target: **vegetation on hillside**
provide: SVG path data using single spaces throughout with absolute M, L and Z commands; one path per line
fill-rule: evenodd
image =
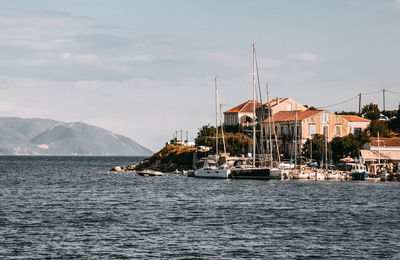
M 251 150 L 252 140 L 246 135 L 242 133 L 234 132 L 225 132 L 224 135 L 227 153 L 230 153 L 230 155 L 238 155 L 246 153 Z M 216 151 L 216 143 L 215 138 L 216 130 L 215 126 L 205 125 L 199 129 L 198 135 L 195 140 L 196 146 L 206 146 L 211 147 L 214 152 Z M 219 139 L 218 148 L 220 152 L 223 152 L 223 146 L 221 128 L 218 128 L 218 137 Z
M 158 152 L 154 154 L 149 158 L 145 160 L 140 164 L 136 168 L 136 170 L 140 170 L 147 169 L 157 170 L 167 172 L 171 172 L 177 169 L 180 170 L 185 170 L 192 169 L 193 163 L 193 154 L 197 149 L 193 147 L 187 147 L 173 144 L 169 144 L 164 147 Z

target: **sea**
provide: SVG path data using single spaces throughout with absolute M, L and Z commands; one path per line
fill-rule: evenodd
M 156 177 L 138 176 L 132 173 L 117 173 L 107 171 L 115 165 L 130 165 L 141 161 L 143 157 L 85 157 L 1 156 L 0 161 L 0 259 L 307 259 L 311 258 L 334 259 L 400 259 L 400 183 L 388 182 L 377 183 L 359 182 L 342 182 L 231 180 L 197 179 L 182 175 L 168 174 Z

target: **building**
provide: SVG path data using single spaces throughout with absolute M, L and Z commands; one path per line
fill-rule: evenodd
M 325 110 L 306 110 L 304 111 L 281 111 L 276 113 L 269 119 L 264 120 L 264 124 L 267 136 L 269 136 L 269 131 L 271 128 L 271 136 L 276 136 L 278 142 L 280 153 L 289 156 L 293 149 L 294 144 L 296 144 L 297 150 L 297 154 L 301 154 L 301 150 L 304 143 L 315 134 L 326 135 L 329 143 L 334 137 L 341 137 L 349 134 L 350 125 L 349 121 L 340 116 Z
M 369 125 L 371 121 L 371 120 L 363 118 L 358 116 L 352 115 L 339 115 L 342 117 L 348 121 L 349 121 L 349 126 L 348 133 L 355 134 L 353 133 L 361 132 L 366 129 Z
M 224 119 L 225 125 L 231 126 L 232 125 L 247 125 L 252 122 L 253 114 L 253 108 L 255 104 L 256 109 L 257 108 L 261 106 L 261 103 L 257 101 L 254 103 L 253 100 L 249 100 L 225 112 L 224 113 Z
M 373 163 L 374 162 L 385 162 L 400 163 L 400 138 L 381 138 L 371 137 L 369 142 L 366 143 L 361 151 L 361 155 L 364 161 Z
M 261 121 L 259 120 L 268 117 L 268 107 L 271 107 L 271 114 L 273 115 L 281 111 L 292 111 L 296 110 L 301 111 L 307 110 L 308 109 L 298 102 L 290 98 L 280 98 L 278 97 L 266 103 L 261 106 L 260 102 L 256 101 L 256 113 L 257 121 Z M 224 121 L 226 125 L 235 125 L 248 126 L 252 122 L 253 112 L 253 101 L 249 100 L 225 112 L 224 113 Z
M 256 109 L 258 117 L 261 118 L 261 113 L 263 112 L 265 116 L 265 118 L 268 117 L 268 107 L 271 107 L 271 115 L 273 115 L 281 111 L 303 111 L 307 110 L 307 108 L 298 102 L 290 98 L 282 98 L 276 97 L 278 98 L 273 99 Z

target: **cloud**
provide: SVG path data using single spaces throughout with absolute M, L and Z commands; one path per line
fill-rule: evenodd
M 316 55 L 312 53 L 305 52 L 301 52 L 301 53 L 294 54 L 292 57 L 293 60 L 302 62 L 313 63 L 318 63 L 319 61 L 319 57 Z
M 87 16 L 77 16 L 73 15 L 70 13 L 62 11 L 54 10 L 39 10 L 37 11 L 33 11 L 32 13 L 41 17 L 45 16 L 43 17 L 57 18 L 78 19 L 83 19 L 87 20 L 88 19 L 92 19 L 91 17 Z
M 359 7 L 361 3 L 358 1 L 351 1 L 347 4 L 351 7 L 354 8 Z
M 395 9 L 400 11 L 400 0 L 394 0 L 393 4 L 392 2 L 392 7 Z

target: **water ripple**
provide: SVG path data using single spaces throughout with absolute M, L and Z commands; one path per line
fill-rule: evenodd
M 236 258 L 240 259 L 325 258 L 354 258 L 358 259 L 399 258 L 398 249 L 400 245 L 400 225 L 398 219 L 400 208 L 398 202 L 400 183 L 366 183 L 358 182 L 348 183 L 328 182 L 221 180 L 193 179 L 178 175 L 151 178 L 138 176 L 130 173 L 107 174 L 106 169 L 116 165 L 129 165 L 139 158 L 114 157 L 0 157 L 0 259 L 31 259 L 52 258 L 95 259 L 167 258 L 184 259 L 219 259 Z

